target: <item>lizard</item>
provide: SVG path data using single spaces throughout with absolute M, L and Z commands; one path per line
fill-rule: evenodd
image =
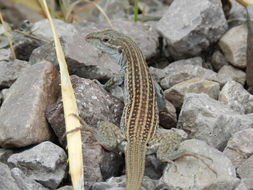
M 124 84 L 124 104 L 125 104 L 119 127 L 109 122 L 101 122 L 94 132 L 94 135 L 99 143 L 107 149 L 111 150 L 117 148 L 121 143 L 126 143 L 125 157 L 127 181 L 126 190 L 140 190 L 142 181 L 144 176 L 146 149 L 151 149 L 156 151 L 157 158 L 163 161 L 170 161 L 187 154 L 178 148 L 182 140 L 182 136 L 172 129 L 167 133 L 159 135 L 156 134 L 156 130 L 158 126 L 159 118 L 159 110 L 164 109 L 165 101 L 164 97 L 162 95 L 162 91 L 159 85 L 153 81 L 143 54 L 137 44 L 128 36 L 111 29 L 101 31 L 90 33 L 85 37 L 86 41 L 102 51 L 109 54 L 121 67 L 120 73 L 111 78 L 104 86 L 108 89 L 115 85 Z M 195 156 L 187 153 L 188 156 Z

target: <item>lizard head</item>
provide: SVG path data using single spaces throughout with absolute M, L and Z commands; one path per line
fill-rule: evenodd
M 86 41 L 102 51 L 107 53 L 113 56 L 120 54 L 122 51 L 121 42 L 123 41 L 121 40 L 120 39 L 125 36 L 124 35 L 114 30 L 110 29 L 102 31 L 96 32 L 94 32 L 89 34 L 85 37 Z

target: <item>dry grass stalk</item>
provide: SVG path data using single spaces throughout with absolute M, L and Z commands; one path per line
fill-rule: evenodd
M 64 54 L 58 37 L 56 31 L 55 27 L 50 14 L 45 0 L 39 0 L 42 6 L 42 7 L 46 14 L 49 21 L 50 25 L 53 35 L 55 46 L 56 53 L 60 68 L 61 84 L 62 98 L 64 109 L 64 113 L 66 128 L 66 132 L 71 131 L 73 132 L 67 133 L 67 139 L 68 155 L 70 172 L 73 188 L 75 190 L 84 190 L 83 168 L 82 147 L 81 134 L 80 130 L 74 130 L 76 129 L 80 129 L 81 126 L 78 117 L 75 117 L 75 115 L 78 115 L 78 110 L 74 93 L 70 79 Z

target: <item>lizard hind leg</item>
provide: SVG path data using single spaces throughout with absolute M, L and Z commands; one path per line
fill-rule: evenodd
M 122 143 L 125 139 L 125 138 L 121 129 L 112 123 L 105 121 L 101 122 L 100 122 L 95 130 L 94 135 L 99 144 L 108 150 L 115 150 L 121 142 Z
M 170 163 L 173 163 L 173 160 L 177 160 L 182 158 L 185 157 L 192 157 L 197 159 L 207 166 L 207 168 L 211 170 L 217 177 L 217 174 L 211 166 L 203 160 L 207 160 L 212 161 L 212 159 L 200 154 L 189 152 L 186 150 L 179 149 L 180 143 L 181 143 L 183 139 L 181 135 L 180 135 L 175 131 L 168 131 L 170 132 L 159 135 L 156 135 L 152 138 L 148 144 L 150 148 L 155 150 L 156 152 L 157 158 L 162 161 Z M 174 163 L 175 168 L 177 169 L 176 165 Z

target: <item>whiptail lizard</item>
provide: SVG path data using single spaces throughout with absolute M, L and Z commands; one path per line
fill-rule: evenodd
M 125 140 L 127 141 L 125 156 L 127 181 L 127 190 L 140 190 L 144 174 L 145 158 L 147 148 L 151 147 L 157 151 L 157 157 L 161 160 L 172 160 L 184 154 L 182 152 L 176 151 L 182 139 L 180 135 L 174 131 L 159 136 L 155 135 L 159 120 L 158 115 L 158 107 L 162 107 L 164 104 L 158 85 L 154 83 L 150 74 L 144 57 L 141 51 L 135 42 L 127 36 L 114 30 L 108 30 L 91 33 L 86 36 L 86 41 L 94 45 L 99 49 L 107 53 L 113 57 L 121 67 L 121 72 L 113 78 L 108 81 L 105 86 L 108 88 L 116 84 L 124 83 L 124 101 L 125 105 L 121 121 L 121 129 L 114 125 L 108 122 L 103 122 L 98 128 L 95 135 L 99 142 L 109 149 L 113 149 Z M 120 130 L 124 128 L 124 132 Z

